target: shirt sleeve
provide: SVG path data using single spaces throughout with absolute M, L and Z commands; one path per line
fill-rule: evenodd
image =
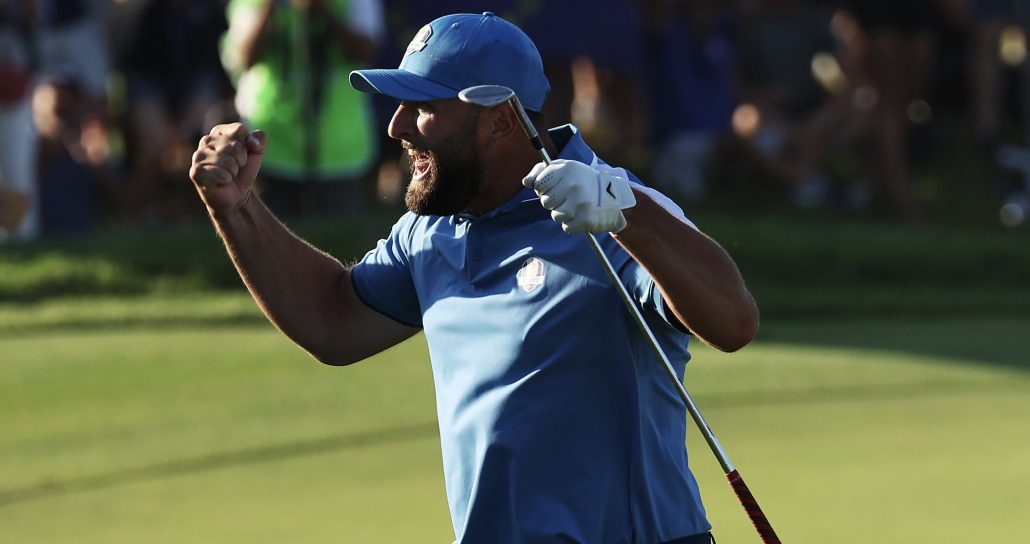
M 613 239 L 612 241 L 621 255 L 616 255 L 613 263 L 623 283 L 645 314 L 649 313 L 657 316 L 663 322 L 676 331 L 690 334 L 680 323 L 668 307 L 659 288 L 653 279 L 642 266 L 629 256 Z
M 412 222 L 410 216 L 404 216 L 392 229 L 388 238 L 378 242 L 375 248 L 370 251 L 352 268 L 351 275 L 353 285 L 358 296 L 367 306 L 406 326 L 415 327 L 422 327 L 421 310 L 411 273 L 410 261 L 412 236 L 411 232 Z

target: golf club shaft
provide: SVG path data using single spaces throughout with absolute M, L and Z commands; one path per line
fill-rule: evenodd
M 593 234 L 587 232 L 586 236 L 621 298 L 642 332 L 647 336 L 657 356 L 661 359 L 666 372 L 695 423 L 718 460 L 733 490 L 748 516 L 765 544 L 779 544 L 780 542 L 764 513 L 739 473 L 735 468 L 694 401 L 679 378 L 672 364 L 644 319 L 639 307 L 635 304 L 628 291 L 617 275 L 610 261 Z
M 694 401 L 680 379 L 672 363 L 661 347 L 653 332 L 645 320 L 643 314 L 618 276 L 613 266 L 597 240 L 591 232 L 585 235 L 621 299 L 641 331 L 648 339 L 655 353 L 662 362 L 666 373 L 670 379 L 692 418 L 720 464 L 731 486 L 760 536 L 764 544 L 781 544 L 779 540 L 763 512 L 739 473 L 735 468 Z M 508 101 L 533 146 L 537 149 L 545 164 L 551 164 L 552 160 L 543 143 L 536 129 L 516 96 L 512 95 Z

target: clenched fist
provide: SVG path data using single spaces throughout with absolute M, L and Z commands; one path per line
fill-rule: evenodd
M 190 173 L 190 177 L 210 212 L 220 214 L 232 211 L 241 206 L 251 197 L 255 179 L 260 168 L 266 140 L 266 135 L 261 131 L 250 132 L 241 122 L 215 126 L 210 133 L 202 138 L 194 155 Z

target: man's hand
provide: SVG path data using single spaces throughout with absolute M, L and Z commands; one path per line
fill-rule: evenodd
M 536 191 L 543 206 L 551 211 L 552 218 L 561 224 L 564 231 L 568 233 L 601 232 L 621 232 L 628 224 L 621 210 L 635 206 L 636 200 L 628 179 L 609 172 L 597 170 L 581 162 L 558 159 L 549 164 L 538 163 L 523 180 L 523 185 Z
M 245 126 L 239 123 L 215 126 L 209 134 L 201 139 L 197 150 L 194 154 L 190 175 L 202 199 L 208 207 L 210 212 L 221 214 L 235 210 L 241 206 L 251 197 L 255 179 L 260 168 L 266 141 L 266 135 L 260 131 L 249 132 Z

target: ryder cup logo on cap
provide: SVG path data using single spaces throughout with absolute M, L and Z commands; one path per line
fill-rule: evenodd
M 502 85 L 512 89 L 527 110 L 540 112 L 550 87 L 544 73 L 541 59 L 537 48 L 525 33 L 515 25 L 491 13 L 480 14 L 455 14 L 442 17 L 421 28 L 409 44 L 398 68 L 359 70 L 350 73 L 350 83 L 356 89 L 363 92 L 383 94 L 399 100 L 424 101 L 456 98 L 461 90 L 476 85 Z
M 427 45 L 427 41 L 432 34 L 432 27 L 429 25 L 424 25 L 408 45 L 405 55 L 415 52 L 422 51 Z

